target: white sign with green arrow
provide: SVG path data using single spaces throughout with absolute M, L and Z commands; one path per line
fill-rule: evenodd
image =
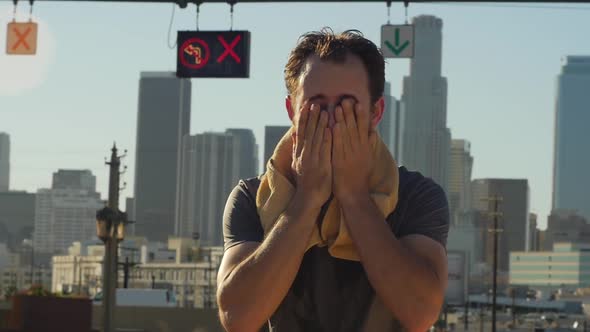
M 414 25 L 393 25 L 387 24 L 382 26 L 381 33 L 381 50 L 385 58 L 412 58 L 414 54 Z

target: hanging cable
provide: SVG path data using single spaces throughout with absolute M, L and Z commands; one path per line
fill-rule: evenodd
M 233 31 L 234 13 L 234 5 L 238 2 L 234 0 L 230 0 L 226 2 L 230 5 L 230 31 Z
M 170 37 L 173 23 L 175 14 L 175 4 L 172 4 L 172 12 L 169 25 L 168 34 L 168 46 L 171 50 L 172 49 L 176 48 L 177 44 L 177 39 L 174 43 L 174 45 L 171 44 L 171 42 Z
M 30 13 L 29 11 L 30 16 L 29 18 L 29 22 L 32 22 L 33 14 L 33 10 L 34 0 L 29 0 L 30 4 Z
M 199 31 L 199 21 L 200 9 L 200 5 L 204 2 L 202 1 L 197 1 L 196 4 L 196 30 Z
M 409 0 L 404 0 L 405 14 L 405 24 L 408 25 L 408 12 Z
M 387 20 L 387 24 L 390 25 L 391 23 L 390 24 L 391 14 L 391 6 L 392 0 L 388 0 L 386 1 L 387 7 L 387 15 L 388 19 Z
M 14 7 L 13 10 L 13 22 L 17 21 L 16 20 L 16 18 L 17 10 L 18 0 L 13 0 Z

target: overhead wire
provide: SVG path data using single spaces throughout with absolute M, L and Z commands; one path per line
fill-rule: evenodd
M 449 2 L 421 2 L 417 3 L 414 3 L 414 5 L 435 5 L 467 7 L 478 7 L 499 8 L 503 8 L 512 9 L 516 8 L 529 9 L 546 9 L 569 10 L 590 10 L 590 4 L 587 6 L 575 6 L 553 5 L 544 5 L 524 4 L 520 4 L 512 3 L 514 4 L 486 3 L 471 3 Z

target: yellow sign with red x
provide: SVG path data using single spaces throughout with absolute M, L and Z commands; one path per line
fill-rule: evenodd
M 7 27 L 7 44 L 6 53 L 10 55 L 32 55 L 36 54 L 37 44 L 37 34 L 38 28 L 37 23 L 31 22 L 26 23 L 10 22 Z

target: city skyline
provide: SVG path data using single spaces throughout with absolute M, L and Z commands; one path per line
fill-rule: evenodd
M 45 74 L 37 87 L 9 94 L 0 100 L 4 127 L 0 129 L 12 135 L 12 189 L 35 192 L 37 188 L 49 186 L 51 171 L 64 167 L 90 169 L 96 174 L 100 191 L 105 194 L 108 170 L 102 163 L 114 140 L 122 147 L 134 152 L 138 73 L 146 69 L 173 70 L 175 64 L 174 51 L 166 47 L 171 5 L 55 4 L 35 3 L 35 16 L 39 17 L 41 33 L 39 55 L 23 75 L 12 74 L 19 64 L 1 54 L 0 68 L 15 80 L 10 85 L 18 88 L 19 82 L 38 72 Z M 579 31 L 590 30 L 590 24 L 582 10 L 527 9 L 510 6 L 496 8 L 471 6 L 411 3 L 409 15 L 432 14 L 444 19 L 443 73 L 449 80 L 448 127 L 452 129 L 453 136 L 470 140 L 475 163 L 472 177 L 530 178 L 532 210 L 539 215 L 539 224 L 543 227 L 551 208 L 552 137 L 555 96 L 555 81 L 562 57 L 568 54 L 590 54 L 590 46 L 579 42 Z M 284 6 L 240 5 L 236 7 L 236 26 L 253 32 L 252 74 L 250 80 L 196 80 L 193 89 L 193 133 L 237 127 L 253 129 L 258 142 L 262 142 L 264 125 L 288 125 L 284 104 L 285 92 L 281 73 L 288 53 L 301 33 L 327 25 L 339 30 L 354 26 L 375 42 L 379 41 L 380 25 L 387 20 L 385 4 Z M 229 17 L 227 5 L 207 5 L 202 6 L 201 29 L 226 28 L 223 19 Z M 400 96 L 401 78 L 409 72 L 407 60 L 387 60 L 386 79 L 392 82 L 392 95 Z M 194 28 L 194 5 L 185 11 L 178 11 L 172 29 Z M 131 155 L 123 161 L 131 169 L 123 178 L 129 185 L 121 197 L 131 197 L 135 157 Z M 92 41 L 110 37 L 111 47 L 97 49 L 90 61 L 79 52 L 96 46 Z M 298 24 L 283 26 L 286 8 L 290 17 L 305 14 L 308 19 Z M 403 22 L 403 5 L 392 4 L 392 23 Z M 8 3 L 0 5 L 1 22 L 12 17 L 12 5 Z M 118 119 L 110 123 L 107 136 L 104 126 L 90 124 L 102 118 Z M 28 11 L 20 5 L 20 18 L 28 19 Z M 146 48 L 151 50 L 139 57 L 136 50 Z M 65 130 L 62 118 L 67 118 L 72 125 Z M 83 23 L 79 29 L 71 30 L 71 23 Z M 357 17 L 359 11 L 365 12 L 370 19 Z M 40 64 L 52 65 L 43 70 L 36 70 Z M 545 44 L 548 39 L 555 41 L 549 49 Z M 130 17 L 137 17 L 134 24 L 128 24 Z M 498 54 L 497 44 L 506 45 Z M 333 18 L 323 15 L 328 11 L 333 12 Z M 112 24 L 102 24 L 106 16 Z M 556 22 L 551 27 L 542 22 Z M 527 47 L 523 47 L 521 40 L 527 40 Z M 91 17 L 82 13 L 96 14 Z

